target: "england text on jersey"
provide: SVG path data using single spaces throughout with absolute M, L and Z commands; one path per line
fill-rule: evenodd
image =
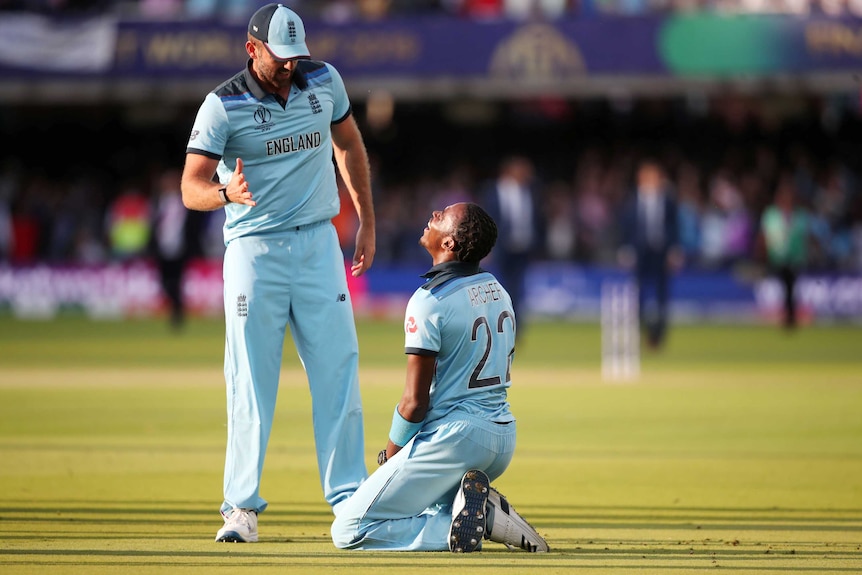
M 267 155 L 271 156 L 290 153 L 319 147 L 321 144 L 321 132 L 313 132 L 305 134 L 267 141 L 266 144 Z

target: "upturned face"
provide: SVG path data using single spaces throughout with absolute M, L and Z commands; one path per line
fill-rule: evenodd
M 435 262 L 450 259 L 455 256 L 452 251 L 456 244 L 453 235 L 459 222 L 463 219 L 466 209 L 466 203 L 456 203 L 445 208 L 441 211 L 437 210 L 432 213 L 427 225 L 419 242 L 431 255 Z

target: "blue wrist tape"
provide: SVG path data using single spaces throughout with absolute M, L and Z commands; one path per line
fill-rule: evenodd
M 396 405 L 393 415 L 392 423 L 389 433 L 389 438 L 392 443 L 400 447 L 402 447 L 412 439 L 421 428 L 424 422 L 411 422 L 404 419 L 398 411 L 398 406 Z

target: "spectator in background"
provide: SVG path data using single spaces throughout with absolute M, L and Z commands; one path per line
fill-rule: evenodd
M 17 193 L 22 183 L 21 167 L 14 157 L 6 157 L 0 167 L 0 262 L 5 262 L 9 260 L 13 249 L 13 232 L 12 199 Z
M 701 220 L 701 261 L 705 266 L 721 269 L 728 268 L 745 255 L 750 248 L 752 231 L 750 218 L 743 201 L 742 194 L 737 181 L 725 168 L 713 175 L 709 182 L 708 201 Z
M 22 191 L 11 201 L 11 220 L 10 261 L 14 264 L 30 264 L 45 258 L 43 245 L 47 243 L 47 239 L 50 229 L 49 224 L 51 219 L 49 199 L 52 183 L 41 175 L 37 175 L 24 183 Z
M 150 207 L 148 197 L 134 184 L 126 184 L 120 193 L 109 206 L 106 221 L 106 227 L 109 243 L 111 256 L 118 261 L 127 261 L 144 256 L 150 241 Z
M 856 273 L 862 273 L 862 193 L 857 193 L 854 197 L 849 209 L 850 231 L 852 254 L 848 262 L 849 270 Z
M 599 157 L 593 154 L 588 154 L 579 163 L 576 172 L 574 188 L 574 205 L 577 234 L 578 259 L 584 262 L 593 263 L 600 260 L 612 231 L 612 195 L 611 190 L 616 183 L 604 167 Z M 620 181 L 619 186 L 624 187 Z
M 558 180 L 548 186 L 545 196 L 546 200 L 544 203 L 546 228 L 544 252 L 548 259 L 560 261 L 574 260 L 576 256 L 578 229 L 572 195 L 572 190 L 564 181 Z
M 738 184 L 722 190 L 728 194 L 720 199 L 725 216 L 725 245 L 726 263 L 731 266 L 735 265 L 745 258 L 750 252 L 756 227 L 753 223 L 748 207 L 744 200 L 743 190 L 745 177 Z
M 47 235 L 46 255 L 49 260 L 54 262 L 77 261 L 80 255 L 78 251 L 79 245 L 78 240 L 88 232 L 81 231 L 86 228 L 90 231 L 100 229 L 100 215 L 96 206 L 100 204 L 99 194 L 90 178 L 83 176 L 70 178 L 65 186 L 57 185 L 51 187 L 48 206 L 50 214 Z
M 661 347 L 666 340 L 668 308 L 671 275 L 683 264 L 682 252 L 679 245 L 678 220 L 678 203 L 672 195 L 663 169 L 654 159 L 644 159 L 637 168 L 634 192 L 623 207 L 621 226 L 623 244 L 619 252 L 619 260 L 621 265 L 634 271 L 638 297 L 638 309 L 640 324 L 650 348 L 656 349 Z
M 13 233 L 11 211 L 8 203 L 4 198 L 0 197 L 0 262 L 8 261 L 12 248 L 12 241 Z
M 852 258 L 852 214 L 851 205 L 853 194 L 850 190 L 854 187 L 840 164 L 834 163 L 827 167 L 815 185 L 810 214 L 812 232 L 816 239 L 816 245 L 824 248 L 817 255 L 817 266 L 827 269 L 847 269 Z M 808 264 L 814 263 L 810 258 Z
M 162 173 L 158 179 L 156 194 L 154 201 L 150 248 L 158 268 L 162 289 L 169 306 L 169 322 L 172 328 L 179 329 L 184 326 L 186 315 L 182 288 L 185 271 L 189 260 L 199 252 L 198 242 L 200 229 L 198 224 L 200 212 L 188 211 L 183 204 L 180 186 L 181 172 L 176 168 L 170 168 Z
M 795 290 L 798 275 L 807 262 L 810 239 L 810 217 L 808 211 L 798 203 L 797 192 L 792 176 L 783 173 L 777 185 L 773 202 L 763 212 L 760 225 L 768 265 L 772 274 L 780 281 L 783 287 L 783 310 L 782 325 L 790 331 L 797 326 L 798 317 Z
M 701 233 L 702 193 L 700 185 L 700 175 L 697 167 L 692 164 L 682 164 L 677 171 L 676 185 L 678 204 L 679 234 L 680 246 L 687 265 L 697 262 L 701 247 Z
M 523 309 L 526 287 L 527 268 L 544 242 L 543 237 L 544 232 L 543 213 L 538 201 L 533 162 L 525 156 L 514 155 L 504 159 L 500 165 L 497 178 L 483 185 L 479 193 L 480 202 L 499 226 L 499 242 L 494 258 L 494 263 L 502 283 L 506 285 L 511 297 L 515 313 L 519 320 L 519 338 L 523 335 L 526 314 Z
M 405 254 L 410 248 L 409 238 L 406 233 L 406 229 L 403 223 L 407 221 L 412 221 L 409 198 L 411 197 L 407 190 L 400 187 L 388 188 L 383 187 L 376 195 L 377 208 L 378 212 L 376 232 L 377 242 L 379 247 L 375 255 L 375 263 L 384 266 L 395 266 L 408 259 Z

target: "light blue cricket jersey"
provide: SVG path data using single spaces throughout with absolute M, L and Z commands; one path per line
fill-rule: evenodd
M 436 355 L 437 362 L 430 392 L 430 405 L 425 422 L 436 420 L 457 408 L 499 423 L 514 422 L 507 399 L 507 389 L 511 386 L 510 369 L 514 353 L 516 324 L 510 296 L 492 274 L 479 269 L 478 265 L 459 262 L 448 262 L 433 267 L 423 276 L 430 279 L 410 297 L 405 314 L 405 352 L 409 354 Z
M 235 168 L 237 157 L 243 160 L 243 170 L 257 206 L 253 207 L 237 204 L 227 204 L 224 230 L 225 242 L 239 236 L 275 233 L 301 225 L 331 219 L 340 211 L 330 127 L 348 118 L 352 111 L 342 78 L 329 63 L 300 59 L 295 70 L 292 90 L 284 108 L 276 96 L 264 91 L 246 68 L 208 94 L 198 111 L 187 147 L 187 153 L 196 153 L 220 160 L 217 171 L 220 182 L 227 184 Z

